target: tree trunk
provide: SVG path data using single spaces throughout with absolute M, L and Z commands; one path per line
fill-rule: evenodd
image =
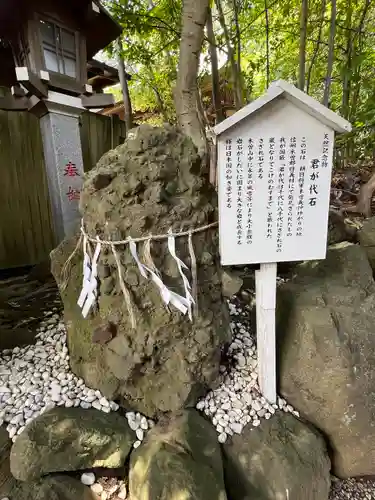
M 328 54 L 327 71 L 325 81 L 323 103 L 327 108 L 329 105 L 330 91 L 331 85 L 334 56 L 335 35 L 336 29 L 336 0 L 331 0 L 331 9 L 330 32 L 329 39 Z
M 204 107 L 201 93 L 199 88 L 198 90 L 198 98 L 197 102 L 198 116 L 202 127 L 206 128 L 206 143 L 208 158 L 208 166 L 209 180 L 215 187 L 217 167 L 217 153 L 216 142 L 214 134 L 212 130 L 206 113 Z
M 129 92 L 127 74 L 126 76 L 124 61 L 121 54 L 122 43 L 120 37 L 118 40 L 118 68 L 119 78 L 121 86 L 123 98 L 124 108 L 124 118 L 126 130 L 126 135 L 128 134 L 133 125 L 132 112 L 132 108 L 130 96 Z
M 157 86 L 154 73 L 152 67 L 150 66 L 148 70 L 149 74 L 149 79 L 151 80 L 146 79 L 145 83 L 147 84 L 145 85 L 150 85 L 154 93 L 158 106 L 158 108 L 163 117 L 163 119 L 166 123 L 170 122 L 170 117 L 169 117 L 162 97 Z
M 238 0 L 232 0 L 233 4 L 234 19 L 236 36 L 237 52 L 237 71 L 239 82 L 240 100 L 241 108 L 244 104 L 243 97 L 243 84 L 241 64 L 241 52 L 242 48 L 241 39 L 241 34 L 239 22 L 239 13 Z
M 264 10 L 265 14 L 265 18 L 266 26 L 265 25 L 266 31 L 266 85 L 268 89 L 268 87 L 270 83 L 270 59 L 269 38 L 269 26 L 268 5 L 268 0 L 265 0 L 265 6 Z
M 345 22 L 346 32 L 346 67 L 344 68 L 343 83 L 342 110 L 342 114 L 344 118 L 348 118 L 349 114 L 349 106 L 350 98 L 351 82 L 352 60 L 353 39 L 352 30 L 352 15 L 353 13 L 352 0 L 348 0 L 346 20 Z
M 326 9 L 326 0 L 322 0 L 322 6 L 320 22 L 319 28 L 318 37 L 315 48 L 307 74 L 306 87 L 306 93 L 309 94 L 310 90 L 312 72 L 313 68 L 318 56 L 320 48 L 321 42 L 321 38 L 323 29 L 325 13 Z
M 207 152 L 205 132 L 202 128 L 199 118 L 197 106 L 198 96 L 198 85 L 197 80 L 200 58 L 209 3 L 209 0 L 183 0 L 182 19 L 182 29 L 180 45 L 180 54 L 178 72 L 175 93 L 175 102 L 178 120 L 181 127 L 186 134 L 190 136 L 197 148 L 200 155 L 204 156 Z
M 238 72 L 238 67 L 235 58 L 234 51 L 232 46 L 221 3 L 221 0 L 214 0 L 218 11 L 220 24 L 223 30 L 227 49 L 228 57 L 230 64 L 231 68 L 232 82 L 234 97 L 234 103 L 237 110 L 242 108 L 243 104 L 243 99 L 240 76 Z
M 299 63 L 299 83 L 298 85 L 299 89 L 303 91 L 305 87 L 305 77 L 306 55 L 306 49 L 307 31 L 308 9 L 308 0 L 302 0 L 301 12 L 300 23 L 300 40 Z
M 201 126 L 204 130 L 207 130 L 210 125 L 209 122 L 203 103 L 202 96 L 200 89 L 198 87 L 197 98 L 197 106 L 198 116 Z
M 166 111 L 163 100 L 157 87 L 153 86 L 153 90 L 157 101 L 159 110 L 162 115 L 165 122 L 168 123 L 169 121 L 169 117 Z
M 220 122 L 224 119 L 224 115 L 221 100 L 220 86 L 220 82 L 218 66 L 218 60 L 217 53 L 215 36 L 213 28 L 212 12 L 210 6 L 208 9 L 207 21 L 206 25 L 207 29 L 207 36 L 209 44 L 209 49 L 211 64 L 212 90 L 212 101 L 215 113 L 215 118 L 216 124 Z
M 349 116 L 350 120 L 354 120 L 360 94 L 361 80 L 360 76 L 361 72 L 361 63 L 358 63 L 355 68 L 353 79 L 355 86 L 351 106 L 350 112 Z M 363 50 L 363 32 L 365 24 L 367 14 L 370 6 L 371 0 L 366 0 L 363 10 L 358 28 L 357 34 L 358 40 L 358 52 L 356 49 L 356 55 L 361 55 Z

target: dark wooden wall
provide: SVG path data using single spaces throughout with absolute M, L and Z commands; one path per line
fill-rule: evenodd
M 123 143 L 125 138 L 125 123 L 116 116 L 106 116 L 88 112 L 81 115 L 81 139 L 83 156 L 84 168 L 86 172 L 92 169 L 96 164 L 103 154 Z
M 0 111 L 0 269 L 4 269 L 34 265 L 48 258 L 49 253 L 56 245 L 55 241 L 41 135 L 39 121 L 35 116 L 27 112 L 12 112 Z M 125 123 L 116 117 L 112 118 L 87 112 L 81 116 L 81 139 L 85 172 L 93 168 L 104 153 L 123 142 L 125 134 Z
M 0 269 L 18 267 L 35 264 L 45 259 L 50 251 L 54 246 L 54 237 L 45 169 L 42 140 L 38 119 L 30 113 L 24 112 L 12 112 L 0 111 Z

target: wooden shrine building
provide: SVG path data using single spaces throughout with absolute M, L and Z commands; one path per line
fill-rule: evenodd
M 121 34 L 121 27 L 97 1 L 87 0 L 3 0 L 0 4 L 0 86 L 7 88 L 9 92 L 5 91 L 0 101 L 0 108 L 11 110 L 31 109 L 41 100 L 48 98 L 48 91 L 54 91 L 81 98 L 84 108 L 105 107 L 113 104 L 113 98 L 107 94 L 102 94 L 100 85 L 93 86 L 88 84 L 88 71 L 91 71 L 91 78 L 96 75 L 95 82 L 107 82 L 116 81 L 116 71 L 92 61 L 93 56 Z
M 5 111 L 14 116 L 16 111 L 38 118 L 39 128 L 38 134 L 34 134 L 30 146 L 32 153 L 42 145 L 43 150 L 41 164 L 44 172 L 39 172 L 39 180 L 46 179 L 47 189 L 32 183 L 31 169 L 28 170 L 28 183 L 24 190 L 33 190 L 37 197 L 42 198 L 43 215 L 50 220 L 55 244 L 76 233 L 80 223 L 79 202 L 84 176 L 83 151 L 81 140 L 82 114 L 87 110 L 107 107 L 114 103 L 113 95 L 102 92 L 104 87 L 118 82 L 118 74 L 116 70 L 93 59 L 94 55 L 118 37 L 123 29 L 96 0 L 1 0 L 0 5 L 0 86 L 3 91 L 0 97 L 0 110 L 3 110 L 0 142 L 11 146 L 19 141 L 23 144 L 30 142 L 30 135 L 19 137 L 20 131 L 6 127 Z M 8 194 L 8 202 L 2 204 L 8 209 L 14 200 L 21 205 L 25 203 L 25 192 L 20 193 L 25 185 L 14 178 L 14 196 Z M 28 218 L 23 209 L 23 227 L 33 235 L 33 225 L 27 225 Z M 3 240 L 9 241 L 7 226 L 3 221 L 0 230 Z M 16 252 L 21 244 L 19 238 L 17 244 L 12 246 Z M 44 214 L 48 205 L 48 217 Z M 15 218 L 14 225 L 21 223 Z M 94 142 L 101 139 L 93 137 Z M 9 158 L 13 156 L 10 149 Z M 8 168 L 4 162 L 3 169 Z

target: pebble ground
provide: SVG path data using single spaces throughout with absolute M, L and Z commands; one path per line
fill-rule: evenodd
M 221 375 L 220 386 L 215 390 L 208 393 L 205 398 L 198 402 L 197 409 L 203 411 L 211 420 L 219 435 L 218 439 L 221 444 L 234 434 L 241 434 L 244 426 L 249 425 L 256 427 L 260 426 L 262 419 L 270 419 L 277 409 L 299 416 L 298 412 L 282 398 L 277 397 L 277 401 L 273 404 L 268 403 L 261 393 L 258 382 L 258 368 L 256 344 L 256 339 L 250 325 L 250 315 L 249 306 L 244 305 L 239 299 L 235 298 L 228 302 L 231 318 L 232 341 L 225 355 L 226 361 L 220 369 Z
M 375 500 L 375 480 L 371 480 L 361 479 L 357 480 L 353 479 L 344 480 L 340 480 L 333 478 L 332 483 L 331 491 L 329 500 Z
M 54 306 L 45 313 L 37 329 L 37 341 L 34 345 L 2 351 L 0 357 L 0 425 L 5 425 L 12 440 L 16 439 L 30 421 L 48 409 L 57 406 L 92 408 L 108 413 L 118 409 L 117 402 L 106 400 L 100 392 L 85 386 L 84 381 L 75 376 L 70 370 L 65 326 L 61 318 L 61 302 L 57 298 Z M 234 298 L 229 302 L 233 339 L 225 356 L 225 362 L 221 368 L 221 383 L 218 389 L 207 394 L 205 398 L 198 402 L 197 409 L 204 412 L 212 421 L 218 433 L 218 440 L 223 443 L 234 434 L 240 434 L 245 425 L 260 426 L 262 419 L 270 419 L 277 409 L 299 415 L 284 399 L 278 397 L 277 402 L 271 405 L 260 395 L 257 376 L 257 364 L 256 341 L 249 320 L 249 307 L 240 298 Z M 353 480 L 341 481 L 333 479 L 330 500 L 375 500 L 375 481 L 365 480 Z M 126 498 L 126 484 L 117 477 L 82 478 L 102 500 L 122 500 Z M 155 424 L 139 413 L 127 412 L 126 417 L 130 426 L 137 434 L 136 448 L 140 445 L 148 430 Z

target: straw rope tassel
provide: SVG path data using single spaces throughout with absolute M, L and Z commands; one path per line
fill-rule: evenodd
M 218 222 L 216 222 L 203 226 L 185 231 L 177 232 L 170 231 L 166 234 L 153 235 L 151 234 L 145 237 L 131 238 L 124 240 L 113 241 L 109 240 L 103 240 L 97 235 L 94 237 L 88 235 L 84 228 L 84 223 L 82 218 L 81 227 L 81 234 L 73 251 L 64 264 L 60 273 L 61 279 L 60 290 L 64 291 L 68 284 L 73 258 L 82 246 L 84 256 L 83 269 L 84 280 L 83 287 L 85 282 L 91 274 L 91 261 L 93 257 L 90 242 L 111 247 L 117 266 L 120 285 L 129 314 L 132 327 L 135 328 L 136 322 L 132 304 L 130 292 L 127 288 L 122 276 L 121 263 L 115 248 L 117 246 L 125 246 L 131 242 L 144 242 L 143 255 L 144 262 L 146 263 L 145 268 L 151 275 L 152 279 L 159 289 L 165 303 L 167 304 L 171 303 L 184 314 L 188 311 L 191 320 L 191 306 L 195 303 L 194 313 L 197 314 L 198 310 L 197 295 L 198 291 L 197 272 L 197 263 L 193 246 L 192 235 L 218 226 Z M 161 241 L 167 239 L 170 250 L 177 263 L 184 284 L 185 292 L 185 298 L 168 289 L 162 281 L 160 272 L 156 267 L 151 255 L 151 244 L 152 240 L 157 240 Z M 174 238 L 188 236 L 188 240 L 191 263 L 191 269 L 192 285 L 190 286 L 189 282 L 182 270 L 188 267 L 179 259 L 175 253 L 175 243 Z M 81 293 L 83 296 L 83 288 Z
M 130 293 L 126 286 L 122 276 L 121 263 L 118 255 L 114 245 L 112 243 L 111 247 L 117 266 L 120 285 L 124 298 L 125 303 L 130 317 L 131 325 L 134 330 L 136 326 L 136 323 L 134 313 L 131 302 L 131 298 Z
M 78 251 L 82 244 L 83 238 L 83 234 L 81 233 L 76 246 L 75 248 L 64 264 L 60 275 L 61 281 L 61 283 L 60 288 L 62 292 L 65 291 L 66 287 L 67 287 L 70 275 L 71 265 L 72 260 Z
M 143 258 L 146 265 L 149 269 L 155 273 L 155 274 L 160 275 L 160 274 L 153 260 L 151 253 L 151 244 L 152 238 L 150 234 L 150 238 L 146 240 L 144 244 L 143 251 Z

